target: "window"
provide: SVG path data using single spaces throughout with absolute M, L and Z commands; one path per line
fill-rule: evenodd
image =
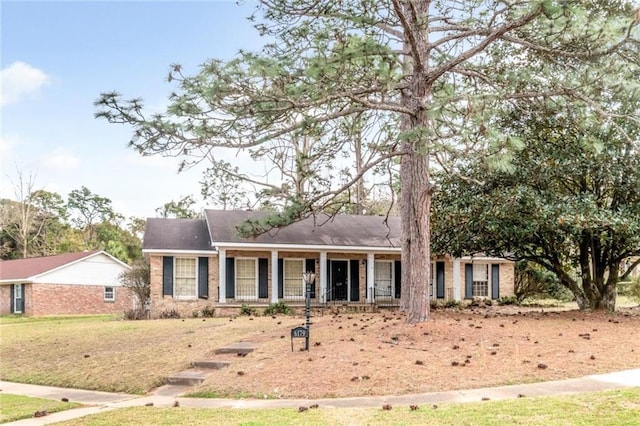
M 433 298 L 434 294 L 433 289 L 437 279 L 436 276 L 436 264 L 435 262 L 431 262 L 431 273 L 429 287 L 429 294 L 430 298 Z
M 257 267 L 257 259 L 253 258 L 236 258 L 235 270 L 236 276 L 235 290 L 236 292 L 235 299 L 257 299 L 257 280 L 258 276 Z
M 488 297 L 489 295 L 488 291 L 489 285 L 489 264 L 477 264 L 473 263 L 473 276 L 472 297 Z
M 197 273 L 197 263 L 195 258 L 176 258 L 175 263 L 174 298 L 194 298 L 198 295 L 196 293 Z
M 393 277 L 393 265 L 392 261 L 375 261 L 374 268 L 374 293 L 375 297 L 392 297 L 393 295 L 392 289 Z
M 115 301 L 115 288 L 113 287 L 105 287 L 104 290 L 104 300 L 107 301 Z
M 304 261 L 301 259 L 284 259 L 283 283 L 284 287 L 284 297 L 294 297 L 292 298 L 300 297 L 300 298 L 305 296 L 304 291 L 303 277 L 304 269 Z

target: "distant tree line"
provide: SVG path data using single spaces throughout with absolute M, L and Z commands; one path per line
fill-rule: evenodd
M 127 263 L 133 263 L 141 258 L 141 239 L 145 222 L 143 218 L 130 217 L 127 221 L 123 215 L 114 211 L 111 200 L 94 193 L 84 186 L 69 193 L 66 198 L 57 193 L 35 188 L 35 176 L 18 172 L 18 180 L 14 184 L 14 199 L 0 198 L 0 259 L 10 259 L 43 256 L 86 250 L 100 249 Z

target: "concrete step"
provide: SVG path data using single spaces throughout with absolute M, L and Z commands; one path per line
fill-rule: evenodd
M 193 361 L 191 365 L 195 368 L 214 370 L 219 370 L 228 367 L 231 363 L 230 361 L 220 360 L 202 360 L 198 361 Z
M 190 369 L 180 372 L 176 373 L 171 376 L 167 378 L 167 384 L 171 385 L 188 386 L 193 386 L 202 383 L 211 373 L 211 371 L 202 370 L 198 369 Z
M 215 350 L 215 354 L 243 354 L 245 355 L 255 350 L 256 345 L 252 342 L 236 342 Z

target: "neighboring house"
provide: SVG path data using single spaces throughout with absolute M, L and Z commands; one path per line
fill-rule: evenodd
M 87 252 L 70 253 L 51 256 L 0 261 L 0 314 L 25 314 L 30 316 L 121 313 L 132 308 L 132 296 L 129 290 L 121 287 L 118 277 L 123 271 L 128 270 L 129 266 L 103 251 L 85 251 Z
M 312 305 L 317 306 L 332 304 L 355 304 L 398 305 L 400 296 L 401 256 L 400 218 L 340 215 L 311 217 L 285 227 L 251 238 L 243 238 L 238 235 L 237 226 L 249 219 L 264 217 L 268 213 L 260 212 L 206 210 L 204 219 L 147 219 L 142 253 L 149 257 L 151 270 L 151 315 L 156 316 L 165 311 L 176 310 L 182 315 L 190 315 L 206 307 L 237 308 L 244 304 L 253 306 L 283 301 L 291 305 L 303 305 L 305 297 L 305 287 L 302 276 L 305 271 L 314 272 L 316 279 L 311 288 Z M 496 298 L 514 295 L 514 264 L 504 259 L 482 257 L 453 259 L 449 255 L 433 258 L 431 286 L 432 297 L 437 300 L 461 300 L 475 297 Z

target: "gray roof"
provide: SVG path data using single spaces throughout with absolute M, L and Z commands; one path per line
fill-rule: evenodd
M 401 237 L 400 219 L 396 217 L 370 216 L 337 215 L 333 217 L 323 214 L 307 218 L 280 229 L 275 229 L 254 238 L 243 238 L 238 235 L 237 226 L 248 219 L 257 219 L 266 217 L 270 213 L 250 211 L 206 210 L 205 215 L 210 228 L 212 243 L 215 247 L 219 243 L 234 243 L 310 245 L 320 245 L 354 247 L 400 247 Z
M 146 224 L 143 242 L 143 249 L 150 250 L 186 250 L 193 251 L 212 250 L 209 234 L 206 221 L 202 219 L 172 219 L 148 218 Z

